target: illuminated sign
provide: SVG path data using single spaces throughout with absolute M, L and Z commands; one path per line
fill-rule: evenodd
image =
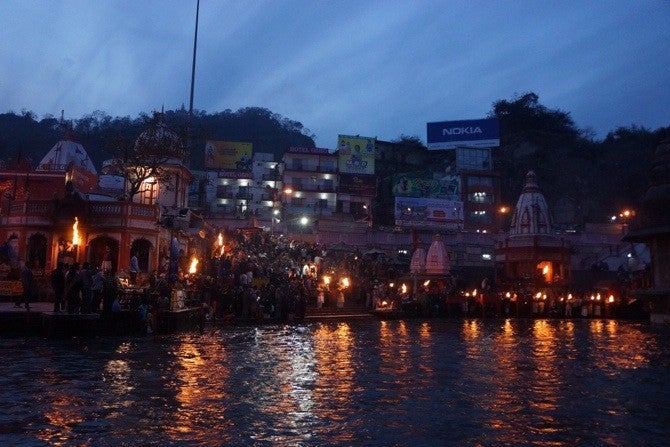
M 427 123 L 427 147 L 430 149 L 453 149 L 459 146 L 476 147 L 496 147 L 500 145 L 499 128 L 499 121 L 495 118 L 487 119 L 450 121 Z

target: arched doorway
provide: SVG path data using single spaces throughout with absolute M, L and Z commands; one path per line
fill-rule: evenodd
M 150 260 L 150 255 L 152 247 L 151 242 L 143 238 L 134 240 L 131 246 L 131 257 L 134 253 L 137 256 L 140 269 L 140 271 L 145 272 L 149 272 Z
M 27 263 L 33 268 L 44 269 L 46 264 L 47 248 L 47 240 L 46 235 L 39 233 L 30 236 L 28 240 L 26 259 Z
M 92 265 L 105 270 L 109 270 L 113 273 L 117 272 L 118 267 L 119 245 L 118 241 L 108 236 L 100 236 L 92 240 L 89 244 L 89 261 Z

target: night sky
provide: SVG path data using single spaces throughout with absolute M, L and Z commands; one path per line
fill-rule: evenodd
M 237 1 L 201 0 L 194 108 L 210 113 L 250 106 L 262 107 L 301 123 L 315 135 L 317 146 L 335 149 L 338 134 L 358 134 L 391 141 L 403 134 L 426 139 L 426 122 L 486 117 L 495 101 L 534 91 L 546 107 L 570 112 L 578 127 L 592 129 L 598 139 L 620 126 L 639 125 L 652 129 L 670 125 L 670 1 L 329 1 Z M 75 119 L 99 109 L 113 116 L 131 116 L 160 109 L 188 108 L 196 0 L 126 1 L 97 0 L 63 1 L 4 0 L 0 2 L 0 112 L 31 110 L 40 118 L 47 114 Z

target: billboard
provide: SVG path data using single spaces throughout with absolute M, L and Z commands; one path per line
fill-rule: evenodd
M 375 139 L 364 137 L 339 135 L 338 140 L 338 167 L 340 173 L 359 174 L 374 174 L 375 150 Z
M 377 187 L 376 176 L 372 175 L 358 174 L 340 174 L 339 181 L 338 192 L 362 196 L 369 196 L 371 197 L 376 196 L 376 191 Z
M 241 171 L 251 171 L 252 167 L 252 143 L 244 142 L 232 142 L 207 140 L 205 147 L 205 154 L 204 167 L 207 169 L 219 169 Z
M 392 191 L 393 195 L 398 197 L 437 198 L 456 201 L 460 200 L 460 177 L 456 175 L 444 175 L 438 178 L 421 178 L 412 176 L 409 174 L 395 174 L 392 178 Z
M 402 227 L 461 229 L 463 226 L 463 203 L 459 201 L 425 198 L 396 197 L 394 210 L 395 224 Z
M 500 145 L 499 128 L 499 123 L 497 117 L 488 119 L 449 121 L 427 123 L 427 145 L 428 149 L 453 149 L 459 146 L 478 147 L 496 147 Z

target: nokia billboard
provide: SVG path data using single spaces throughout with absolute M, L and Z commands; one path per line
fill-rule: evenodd
M 477 147 L 494 147 L 499 146 L 500 142 L 499 135 L 499 124 L 496 118 L 487 119 L 468 120 L 427 123 L 427 145 L 428 149 L 453 149 L 460 146 Z

